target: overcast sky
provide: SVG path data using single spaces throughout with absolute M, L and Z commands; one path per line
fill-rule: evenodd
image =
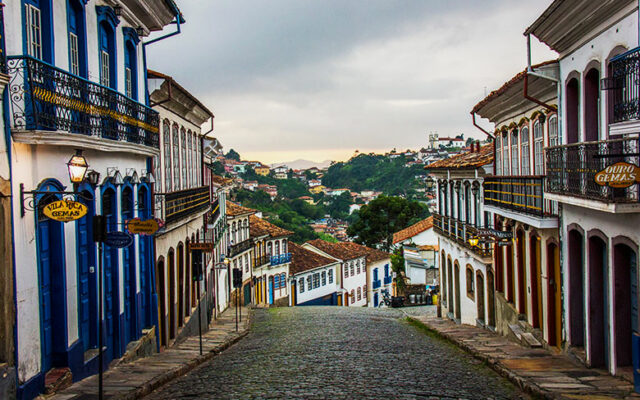
M 429 132 L 436 131 L 442 136 L 463 134 L 480 138 L 480 133 L 472 126 L 469 111 L 484 96 L 526 67 L 526 41 L 522 33 L 552 1 L 548 0 L 465 0 L 177 0 L 186 20 L 181 34 L 147 47 L 149 68 L 171 75 L 215 113 L 215 134 L 227 150 L 234 148 L 246 159 L 255 159 L 269 163 L 303 158 L 316 161 L 347 159 L 357 149 L 363 152 L 424 147 Z M 557 57 L 543 45 L 534 41 L 533 61 L 538 62 Z

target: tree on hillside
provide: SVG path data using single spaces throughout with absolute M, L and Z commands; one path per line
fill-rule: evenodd
M 230 149 L 230 150 L 225 156 L 225 158 L 230 159 L 237 160 L 235 161 L 240 161 L 240 155 L 234 149 Z
M 213 173 L 217 175 L 221 175 L 225 173 L 225 171 L 224 167 L 221 162 L 217 161 L 215 161 L 212 165 L 212 169 Z
M 401 230 L 429 216 L 427 208 L 417 201 L 411 201 L 399 197 L 381 196 L 361 208 L 358 212 L 356 220 L 352 225 L 350 225 L 347 232 L 349 236 L 354 237 L 356 242 L 362 244 L 372 247 L 376 247 L 379 243 L 385 251 L 389 251 L 392 243 L 393 233 Z
M 340 195 L 332 197 L 331 201 L 327 204 L 326 208 L 328 213 L 334 218 L 340 219 L 344 219 L 348 218 L 350 206 L 352 202 L 351 196 L 349 192 L 345 192 Z

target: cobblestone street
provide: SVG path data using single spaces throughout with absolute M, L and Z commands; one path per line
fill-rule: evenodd
M 151 394 L 147 399 L 288 398 L 412 399 L 435 398 L 441 399 L 462 398 L 472 399 L 526 398 L 518 389 L 473 358 L 452 345 L 428 335 L 405 322 L 401 312 L 391 309 L 344 308 L 340 307 L 295 307 L 255 311 L 253 325 L 247 337 L 202 366 Z

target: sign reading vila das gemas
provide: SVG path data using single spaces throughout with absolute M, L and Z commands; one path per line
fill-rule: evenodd
M 76 220 L 86 215 L 87 213 L 87 207 L 83 204 L 75 201 L 67 200 L 59 200 L 46 205 L 43 210 L 44 215 L 54 220 L 62 222 L 68 222 Z
M 640 168 L 636 165 L 624 162 L 619 162 L 612 165 L 608 166 L 603 170 L 595 174 L 595 181 L 598 185 L 616 188 L 626 188 L 632 185 L 640 182 Z

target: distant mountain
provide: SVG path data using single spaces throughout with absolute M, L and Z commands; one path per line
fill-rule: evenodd
M 282 162 L 276 163 L 269 165 L 273 168 L 278 166 L 285 165 L 292 169 L 308 169 L 313 167 L 322 168 L 328 167 L 331 163 L 331 160 L 326 160 L 322 162 L 314 162 L 309 160 L 299 159 L 294 161 L 286 162 Z

